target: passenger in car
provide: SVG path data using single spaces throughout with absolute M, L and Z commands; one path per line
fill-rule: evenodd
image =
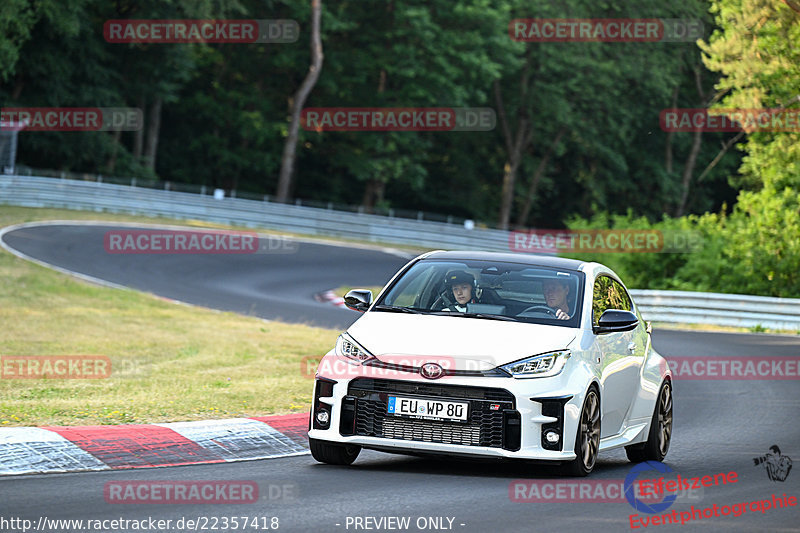
M 448 298 L 444 301 L 449 305 L 444 310 L 462 312 L 466 312 L 468 303 L 479 303 L 476 295 L 477 283 L 475 277 L 471 274 L 465 271 L 451 271 L 446 274 L 445 281 L 446 293 L 450 293 L 455 300 L 451 305 Z
M 554 310 L 556 318 L 563 320 L 567 320 L 571 318 L 571 311 L 567 299 L 570 289 L 567 279 L 554 278 L 543 281 L 543 293 L 547 306 Z

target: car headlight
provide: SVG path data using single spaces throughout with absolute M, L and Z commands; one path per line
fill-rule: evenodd
M 556 375 L 560 373 L 572 353 L 568 350 L 560 350 L 530 357 L 516 361 L 500 367 L 501 369 L 510 374 L 515 378 L 531 378 L 548 377 Z
M 347 333 L 343 333 L 337 339 L 335 351 L 336 355 L 342 356 L 353 361 L 363 364 L 365 362 L 376 358 L 370 353 L 351 338 Z

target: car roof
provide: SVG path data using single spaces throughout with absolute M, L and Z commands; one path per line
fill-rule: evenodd
M 581 270 L 581 266 L 587 264 L 583 261 L 563 258 L 548 255 L 515 253 L 488 252 L 482 251 L 435 251 L 422 256 L 421 259 L 454 260 L 487 260 L 498 261 L 573 270 Z

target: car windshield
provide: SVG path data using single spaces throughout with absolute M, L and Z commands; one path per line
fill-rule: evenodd
M 396 280 L 376 304 L 375 311 L 403 311 L 407 309 L 420 313 L 462 317 L 526 322 L 579 328 L 581 311 L 584 274 L 577 271 L 524 264 L 482 260 L 445 261 L 439 260 L 423 260 L 415 264 Z

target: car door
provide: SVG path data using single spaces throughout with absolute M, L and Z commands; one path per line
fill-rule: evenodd
M 595 340 L 600 356 L 601 382 L 603 386 L 601 401 L 603 415 L 601 437 L 605 437 L 618 434 L 622 429 L 638 389 L 641 367 L 644 355 L 645 344 L 643 334 L 643 327 L 640 323 L 635 330 L 630 331 L 599 334 L 595 334 Z M 620 282 L 608 275 L 599 275 L 595 281 L 593 289 L 593 303 L 592 316 L 593 326 L 596 326 L 602 313 L 608 309 L 619 309 L 633 311 L 632 302 L 627 292 Z

